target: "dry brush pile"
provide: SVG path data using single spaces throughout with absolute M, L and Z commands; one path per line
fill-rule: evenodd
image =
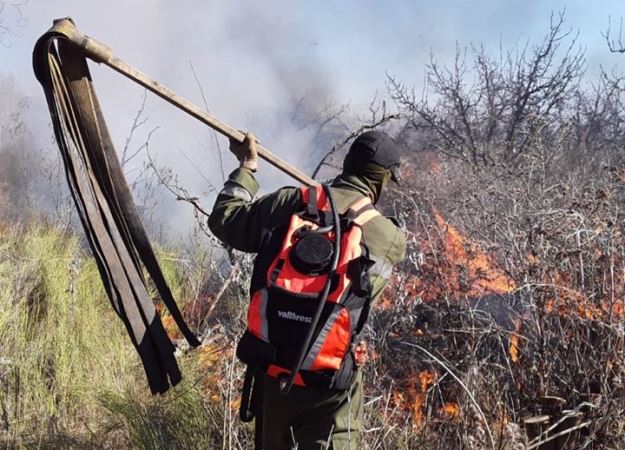
M 380 362 L 369 370 L 370 379 L 379 379 L 386 390 L 371 393 L 384 412 L 374 419 L 380 428 L 409 423 L 414 427 L 412 437 L 395 429 L 398 441 L 412 448 L 611 448 L 622 448 L 625 411 L 623 326 L 625 322 L 625 238 L 624 233 L 625 177 L 623 88 L 620 76 L 604 73 L 591 92 L 581 88 L 585 60 L 563 28 L 562 17 L 555 17 L 550 32 L 542 43 L 493 60 L 480 48 L 459 57 L 453 67 L 430 66 L 429 89 L 421 99 L 391 78 L 390 89 L 406 121 L 400 135 L 410 150 L 404 176 L 407 181 L 386 203 L 388 212 L 400 218 L 410 238 L 409 257 L 394 280 L 393 293 L 378 306 L 370 332 Z M 378 448 L 394 448 L 392 444 L 373 439 Z

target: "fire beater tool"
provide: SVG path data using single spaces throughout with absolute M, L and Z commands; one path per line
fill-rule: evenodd
M 244 134 L 210 114 L 120 59 L 105 45 L 79 31 L 70 18 L 54 20 L 53 27 L 38 40 L 33 51 L 33 66 L 35 74 L 43 88 L 51 115 L 55 136 L 63 158 L 68 184 L 105 288 L 115 310 L 124 323 L 142 361 L 151 391 L 155 393 L 163 393 L 182 379 L 174 354 L 175 348 L 165 331 L 147 286 L 145 272 L 149 274 L 161 298 L 181 332 L 191 346 L 198 346 L 200 342 L 185 323 L 166 282 L 141 221 L 112 143 L 91 79 L 86 58 L 108 66 L 229 138 L 240 142 L 244 141 Z M 293 166 L 275 156 L 262 145 L 258 145 L 258 153 L 260 157 L 305 185 L 317 185 L 317 182 Z

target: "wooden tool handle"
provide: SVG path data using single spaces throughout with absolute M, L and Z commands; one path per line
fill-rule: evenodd
M 243 142 L 245 135 L 239 131 L 186 99 L 127 63 L 115 55 L 108 46 L 80 32 L 70 18 L 55 20 L 51 30 L 63 36 L 71 42 L 84 49 L 86 56 L 95 62 L 104 64 L 149 90 L 178 108 L 184 111 L 228 138 Z M 257 148 L 258 154 L 261 158 L 298 181 L 306 185 L 318 185 L 319 183 L 294 166 L 278 157 L 258 143 Z

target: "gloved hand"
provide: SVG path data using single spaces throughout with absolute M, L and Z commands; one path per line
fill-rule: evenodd
M 230 140 L 230 150 L 240 162 L 240 166 L 256 172 L 258 165 L 258 157 L 256 145 L 256 140 L 252 132 L 246 133 L 244 141 L 240 143 L 234 140 Z

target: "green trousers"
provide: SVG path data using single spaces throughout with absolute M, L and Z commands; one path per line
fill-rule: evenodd
M 278 382 L 275 378 L 266 376 L 263 383 L 263 450 L 354 450 L 358 448 L 359 435 L 362 430 L 363 398 L 362 387 L 362 376 L 359 370 L 349 391 L 338 393 L 294 386 L 288 395 L 284 396 L 280 393 Z

